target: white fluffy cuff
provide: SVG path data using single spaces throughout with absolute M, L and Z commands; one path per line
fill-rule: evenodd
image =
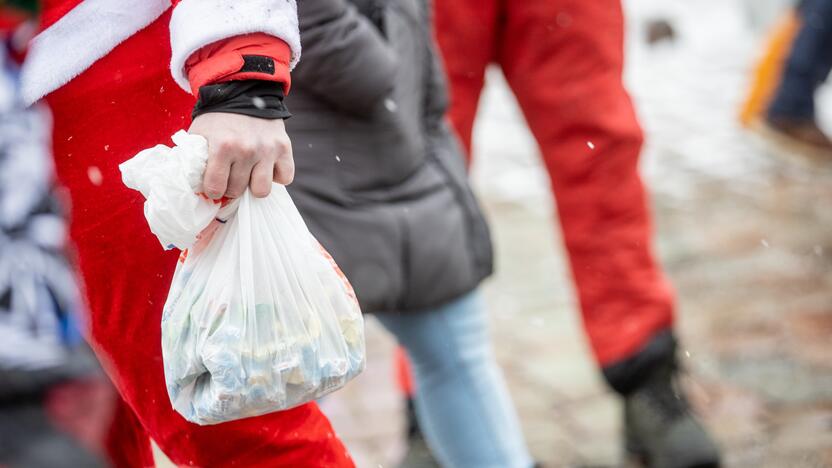
M 301 54 L 300 36 L 298 28 L 297 9 L 296 0 L 250 0 L 240 1 L 218 0 L 183 0 L 174 10 L 170 24 L 171 44 L 172 48 L 171 71 L 174 79 L 180 87 L 190 92 L 190 86 L 184 70 L 185 62 L 191 55 L 202 47 L 220 40 L 244 34 L 262 32 L 278 37 L 287 43 L 291 50 L 291 69 L 298 61 Z

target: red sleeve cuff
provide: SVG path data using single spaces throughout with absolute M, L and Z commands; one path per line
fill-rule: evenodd
M 233 80 L 256 79 L 280 83 L 284 85 L 284 92 L 288 93 L 291 82 L 289 68 L 291 53 L 289 46 L 282 40 L 264 33 L 254 33 L 234 37 L 213 43 L 198 50 L 186 62 L 185 69 L 193 94 L 197 96 L 200 87 L 207 84 L 214 84 Z M 258 56 L 270 58 L 274 63 L 274 71 L 241 71 L 245 63 L 244 56 Z

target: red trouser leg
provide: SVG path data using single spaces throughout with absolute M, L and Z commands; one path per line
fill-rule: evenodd
M 504 0 L 438 0 L 433 2 L 436 39 L 445 62 L 445 66 L 451 92 L 451 105 L 448 111 L 448 116 L 466 149 L 469 159 L 471 154 L 472 131 L 480 94 L 484 84 L 485 69 L 496 57 L 498 42 L 500 37 L 499 20 Z
M 500 54 L 503 69 L 541 148 L 555 194 L 565 242 L 577 287 L 585 325 L 594 352 L 602 367 L 626 359 L 639 350 L 658 332 L 672 324 L 672 292 L 652 254 L 651 225 L 644 188 L 638 173 L 638 161 L 643 137 L 631 101 L 622 84 L 623 48 L 623 17 L 619 0 L 558 0 L 509 1 L 506 31 Z
M 132 38 L 49 98 L 55 117 L 55 156 L 59 177 L 69 189 L 73 204 L 72 235 L 79 253 L 79 262 L 91 311 L 90 328 L 93 345 L 116 386 L 149 435 L 176 464 L 197 466 L 292 467 L 352 467 L 351 459 L 314 403 L 286 411 L 212 426 L 198 426 L 187 422 L 171 408 L 164 381 L 160 334 L 161 314 L 178 252 L 164 252 L 144 221 L 141 195 L 123 186 L 117 165 L 140 150 L 159 143 L 169 143 L 170 134 L 186 126 L 193 99 L 179 89 L 166 71 L 170 55 L 166 16 Z
M 155 465 L 149 436 L 131 408 L 119 395 L 116 399 L 112 424 L 106 437 L 106 448 L 112 465 L 116 467 L 147 467 Z
M 643 186 L 636 167 L 643 137 L 621 78 L 623 58 L 623 19 L 619 0 L 508 0 L 501 15 L 503 20 L 497 57 L 540 146 L 555 195 L 564 238 L 591 346 L 601 367 L 623 361 L 639 351 L 656 334 L 672 325 L 673 294 L 651 252 L 651 225 Z M 438 35 L 452 82 L 452 119 L 468 140 L 476 102 L 481 84 L 464 78 L 472 59 L 464 54 L 490 41 L 487 37 L 474 38 L 466 47 L 453 43 L 466 37 L 451 38 L 465 18 L 461 11 L 477 9 L 477 0 L 455 0 L 437 8 Z

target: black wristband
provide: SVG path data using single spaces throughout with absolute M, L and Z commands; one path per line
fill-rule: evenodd
M 200 86 L 198 100 L 192 112 L 192 118 L 211 112 L 233 113 L 266 119 L 288 119 L 291 115 L 284 103 L 284 92 L 282 84 L 270 81 L 252 79 L 248 80 L 231 81 L 218 84 Z

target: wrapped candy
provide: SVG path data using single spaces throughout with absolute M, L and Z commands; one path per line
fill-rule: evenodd
M 364 369 L 363 319 L 353 289 L 331 257 L 308 230 L 284 186 L 274 184 L 268 198 L 255 198 L 249 193 L 222 206 L 200 195 L 201 181 L 207 159 L 207 144 L 203 138 L 180 131 L 173 137 L 175 148 L 160 145 L 142 152 L 120 166 L 125 184 L 145 195 L 145 214 L 151 229 L 165 248 L 182 249 L 164 309 L 162 320 L 162 345 L 166 383 L 173 407 L 189 421 L 199 424 L 213 424 L 289 408 L 315 399 L 341 387 Z

